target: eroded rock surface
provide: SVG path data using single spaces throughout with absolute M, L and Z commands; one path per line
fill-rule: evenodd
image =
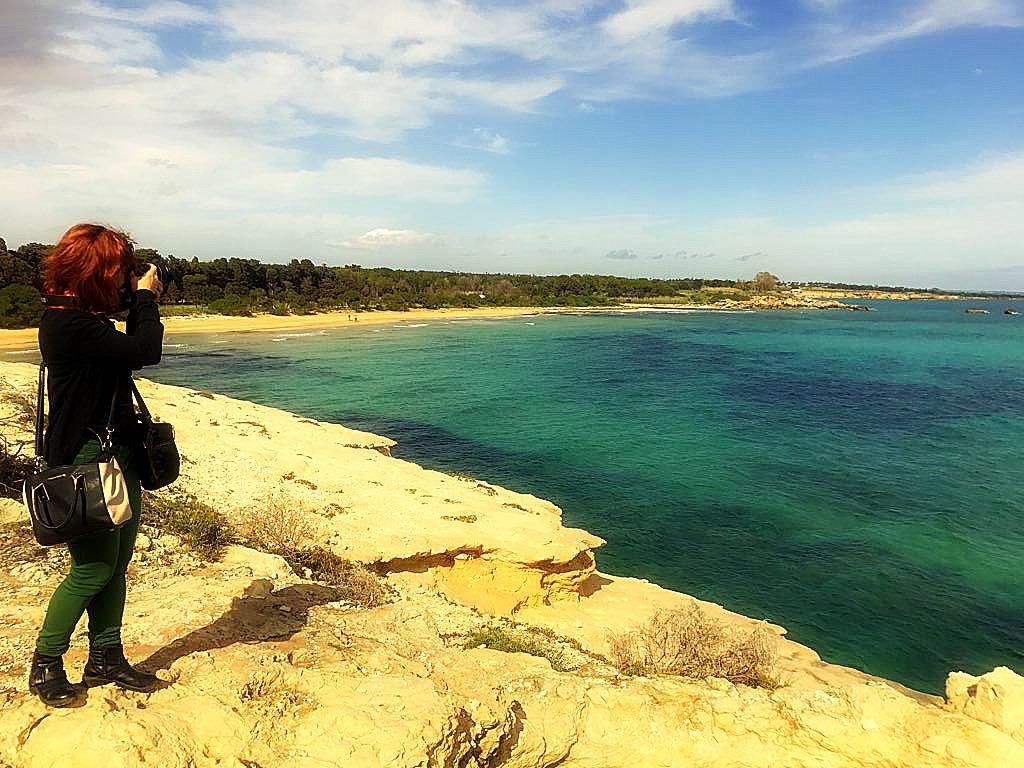
M 90 690 L 85 707 L 49 711 L 25 691 L 26 666 L 47 599 L 67 564 L 63 551 L 35 548 L 23 524 L 4 524 L 0 536 L 0 766 L 238 766 L 470 766 L 565 766 L 572 768 L 623 766 L 992 766 L 1024 765 L 1020 710 L 1024 681 L 1007 669 L 979 678 L 951 675 L 947 702 L 920 696 L 846 668 L 829 665 L 775 628 L 785 686 L 774 690 L 754 689 L 718 680 L 624 678 L 606 660 L 608 633 L 633 628 L 658 609 L 669 609 L 690 598 L 639 580 L 614 577 L 596 571 L 595 552 L 603 542 L 584 531 L 563 528 L 557 506 L 475 480 L 446 476 L 384 455 L 391 441 L 243 402 L 142 382 L 143 391 L 157 415 L 175 423 L 186 462 L 181 487 L 242 518 L 261 514 L 271 496 L 305 507 L 314 523 L 313 542 L 380 568 L 396 592 L 393 603 L 367 610 L 345 601 L 336 588 L 301 578 L 279 557 L 235 546 L 214 566 L 197 561 L 177 539 L 143 523 L 144 540 L 132 565 L 124 636 L 130 656 L 166 679 L 166 687 L 146 696 L 105 687 Z M 561 650 L 557 672 L 546 658 L 465 646 L 468 636 L 495 623 L 545 629 Z M 0 374 L 10 386 L 31 392 L 33 367 L 0 363 Z M 66 660 L 73 680 L 79 678 L 87 647 L 80 631 Z M 740 626 L 753 621 L 704 602 L 703 609 Z M 0 504 L 2 520 L 17 517 L 18 505 Z M 25 438 L 10 422 L 3 422 L 7 437 Z

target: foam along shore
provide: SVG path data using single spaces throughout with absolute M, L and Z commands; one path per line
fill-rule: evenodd
M 601 573 L 597 567 L 602 538 L 564 524 L 555 504 L 476 479 L 432 471 L 390 456 L 393 440 L 252 403 L 142 380 L 139 387 L 157 418 L 174 422 L 184 460 L 182 477 L 173 490 L 205 499 L 240 525 L 263 518 L 272 503 L 303 511 L 312 543 L 374 568 L 397 593 L 393 603 L 362 610 L 289 567 L 281 558 L 236 546 L 213 566 L 194 560 L 169 536 L 146 526 L 130 576 L 125 641 L 134 659 L 144 659 L 171 684 L 148 697 L 107 688 L 90 690 L 87 705 L 53 715 L 24 690 L 25 668 L 48 595 L 61 576 L 60 550 L 14 557 L 9 525 L 0 540 L 0 766 L 50 766 L 74 758 L 77 766 L 186 765 L 505 766 L 1024 766 L 1024 680 L 1004 668 L 983 678 L 951 677 L 948 700 L 926 696 L 846 667 L 824 663 L 813 650 L 786 639 L 783 628 L 772 627 L 782 687 L 772 690 L 674 677 L 625 677 L 609 671 L 610 637 L 639 627 L 657 611 L 691 605 L 694 599 L 641 580 Z M 487 626 L 513 624 L 564 639 L 585 662 L 565 665 L 531 655 L 465 647 L 464 637 Z M 9 418 L 18 407 L 10 392 L 31 396 L 36 372 L 31 364 L 0 363 L 0 428 L 7 440 L 29 440 Z M 753 628 L 758 621 L 698 600 L 703 611 L 737 629 Z M 68 658 L 74 681 L 84 659 L 85 643 L 80 633 Z M 19 503 L 0 505 L 11 519 L 22 515 Z
M 332 311 L 305 315 L 285 315 L 259 314 L 251 317 L 201 314 L 196 315 L 163 317 L 166 338 L 178 335 L 265 332 L 290 332 L 403 323 L 412 323 L 518 317 L 537 314 L 551 310 L 534 307 L 487 307 L 483 308 L 413 309 L 405 311 L 383 311 L 361 312 Z M 0 329 L 0 352 L 15 352 L 35 349 L 37 345 L 37 328 L 14 330 Z
M 508 307 L 413 309 L 402 311 L 383 311 L 361 312 L 334 311 L 304 315 L 284 315 L 259 314 L 251 317 L 216 315 L 171 316 L 163 318 L 166 339 L 183 335 L 268 332 L 296 332 L 402 323 L 447 322 L 480 319 L 512 318 L 542 314 L 578 314 L 639 313 L 676 310 L 711 311 L 802 309 L 867 309 L 856 305 L 790 297 L 757 297 L 742 302 L 726 301 L 710 305 L 641 305 L 629 304 L 599 307 Z M 0 329 L 0 353 L 28 352 L 37 348 L 37 329 L 31 328 L 15 330 Z

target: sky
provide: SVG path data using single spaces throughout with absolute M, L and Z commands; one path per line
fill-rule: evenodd
M 763 269 L 790 279 L 1024 291 L 1024 0 L 621 0 L 609 1 L 333 0 L 0 0 L 0 235 L 9 243 L 54 242 L 76 221 L 101 221 L 129 231 L 141 245 L 186 258 L 232 257 L 481 272 L 595 273 L 631 276 L 748 278 Z

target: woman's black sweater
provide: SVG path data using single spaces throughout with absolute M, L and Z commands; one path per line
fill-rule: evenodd
M 129 381 L 132 370 L 158 363 L 161 357 L 163 329 L 155 296 L 150 290 L 136 291 L 136 300 L 127 316 L 126 333 L 119 332 L 110 319 L 77 309 L 47 309 L 40 320 L 39 343 L 42 358 L 48 369 L 49 420 L 45 435 L 45 461 L 52 467 L 71 463 L 84 442 L 93 436 L 91 430 L 102 433 L 105 427 L 117 383 L 121 382 L 115 414 L 115 442 L 123 444 L 133 439 L 138 429 Z

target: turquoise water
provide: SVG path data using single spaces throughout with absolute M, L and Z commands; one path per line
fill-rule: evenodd
M 395 454 L 433 468 L 453 469 L 552 500 L 564 509 L 566 524 L 586 528 L 609 540 L 598 566 L 613 573 L 638 576 L 785 625 L 793 638 L 818 650 L 825 659 L 858 667 L 927 691 L 939 691 L 949 669 L 980 673 L 1002 663 L 1024 673 L 1024 497 L 1024 317 L 1005 317 L 999 302 L 988 316 L 968 316 L 957 302 L 877 302 L 873 313 L 667 314 L 541 317 L 333 331 L 305 336 L 172 337 L 162 365 L 147 374 L 160 381 L 213 390 L 391 436 L 400 444 Z

